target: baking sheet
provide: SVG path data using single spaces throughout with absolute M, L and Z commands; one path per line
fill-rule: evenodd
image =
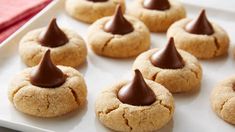
M 58 132 L 71 131 L 98 132 L 111 131 L 103 126 L 95 117 L 94 108 L 95 99 L 100 90 L 104 87 L 113 83 L 121 79 L 130 79 L 131 68 L 134 58 L 130 59 L 114 59 L 97 56 L 89 49 L 89 53 L 85 64 L 77 68 L 85 77 L 88 88 L 88 102 L 84 109 L 79 110 L 62 117 L 50 119 L 37 118 L 23 114 L 20 112 L 16 111 L 12 104 L 8 101 L 7 92 L 8 86 L 11 79 L 15 74 L 26 67 L 21 61 L 18 52 L 18 43 L 20 39 L 24 34 L 33 29 L 47 25 L 52 17 L 56 16 L 58 20 L 58 25 L 73 29 L 86 39 L 86 34 L 88 25 L 77 21 L 66 15 L 63 5 L 64 0 L 58 0 L 52 2 L 48 7 L 35 17 L 6 41 L 0 45 L 0 109 L 0 125 L 14 129 L 24 131 L 56 131 Z M 174 118 L 159 132 L 189 132 L 207 131 L 220 132 L 233 132 L 235 127 L 225 122 L 215 115 L 215 114 L 210 107 L 209 96 L 212 89 L 216 84 L 219 81 L 235 74 L 235 61 L 232 56 L 231 50 L 232 46 L 230 46 L 230 50 L 228 55 L 211 60 L 201 61 L 203 69 L 203 77 L 201 89 L 199 92 L 188 94 L 180 94 L 174 95 L 176 107 Z M 235 36 L 235 20 L 235 13 L 211 8 L 207 8 L 207 13 L 211 21 L 215 21 L 222 26 L 229 33 L 231 40 L 231 45 L 235 43 L 233 36 Z M 166 42 L 165 34 L 152 33 L 151 38 L 152 47 L 162 47 Z M 201 8 L 196 6 L 185 4 L 189 17 L 197 16 Z M 128 4 L 131 0 L 127 0 Z

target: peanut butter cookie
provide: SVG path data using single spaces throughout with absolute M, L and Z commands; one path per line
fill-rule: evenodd
M 221 82 L 217 85 L 216 86 L 213 90 L 211 96 L 211 104 L 212 108 L 217 115 L 221 118 L 229 123 L 234 124 L 235 126 L 235 85 L 234 87 L 235 81 L 235 76 L 233 76 Z
M 125 1 L 123 0 L 66 0 L 65 5 L 65 9 L 69 15 L 81 21 L 88 23 L 92 23 L 101 18 L 107 16 L 111 16 L 115 11 L 116 6 L 119 4 L 123 7 L 122 8 L 123 12 L 125 12 Z
M 155 81 L 156 82 L 161 84 L 167 88 L 170 92 L 175 93 L 194 91 L 198 90 L 200 87 L 202 76 L 202 69 L 200 64 L 198 60 L 192 55 L 182 50 L 177 50 L 174 45 L 174 41 L 171 37 L 168 43 L 164 49 L 152 49 L 143 53 L 138 56 L 134 62 L 133 67 L 133 69 L 139 69 L 142 73 L 144 77 L 144 78 Z
M 87 42 L 88 44 L 95 53 L 99 55 L 116 58 L 126 58 L 136 56 L 142 52 L 147 50 L 150 46 L 150 35 L 149 31 L 145 25 L 142 22 L 135 18 L 127 16 L 123 16 L 120 5 L 119 7 L 118 5 L 115 15 L 111 17 L 105 17 L 101 19 L 98 20 L 89 27 Z
M 150 31 L 155 32 L 166 32 L 170 25 L 176 21 L 177 21 L 185 17 L 186 16 L 186 12 L 182 4 L 179 2 L 175 0 L 135 0 L 130 6 L 130 8 L 128 8 L 127 13 L 128 14 L 136 17 L 145 23 L 145 24 L 149 29 Z
M 133 81 L 122 81 L 110 86 L 102 91 L 97 98 L 96 103 L 96 114 L 98 119 L 107 127 L 112 129 L 116 131 L 135 132 L 153 131 L 161 128 L 171 120 L 174 113 L 174 101 L 173 97 L 169 91 L 161 85 L 153 81 L 149 80 L 144 80 L 141 74 L 138 70 L 135 70 L 135 76 Z
M 76 67 L 80 65 L 85 62 L 87 54 L 87 50 L 85 42 L 77 33 L 73 31 L 66 28 L 61 29 L 57 26 L 56 21 L 56 19 L 53 19 L 47 28 L 44 28 L 36 29 L 27 33 L 21 40 L 19 46 L 19 53 L 24 63 L 28 66 L 33 66 L 37 65 L 40 61 L 44 53 L 49 49 L 51 50 L 51 57 L 53 62 L 58 65 L 62 65 L 67 66 Z
M 50 51 L 48 50 L 45 54 L 41 61 L 39 65 L 34 67 L 28 68 L 24 70 L 15 76 L 11 83 L 9 90 L 9 99 L 15 107 L 18 110 L 24 113 L 35 116 L 40 117 L 53 117 L 60 116 L 75 110 L 79 108 L 85 104 L 87 94 L 86 85 L 82 75 L 76 70 L 72 68 L 63 66 L 55 66 L 52 62 L 50 58 Z
M 167 32 L 168 39 L 170 37 L 174 37 L 176 47 L 184 50 L 192 54 L 198 58 L 201 59 L 208 59 L 223 55 L 227 53 L 229 45 L 229 39 L 228 35 L 221 27 L 214 23 L 209 22 L 206 17 L 205 10 L 202 10 L 202 11 L 197 19 L 193 20 L 188 18 L 183 19 L 175 23 L 171 26 Z

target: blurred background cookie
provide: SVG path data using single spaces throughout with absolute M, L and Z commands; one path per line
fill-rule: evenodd
M 185 17 L 186 16 L 186 12 L 184 7 L 183 6 L 179 1 L 175 0 L 136 0 L 134 1 L 133 1 L 129 9 L 128 7 L 127 14 L 128 14 L 136 17 L 145 23 L 149 30 L 153 32 L 166 32 L 170 25 L 176 21 L 181 19 Z
M 125 12 L 125 0 L 66 0 L 65 5 L 65 9 L 70 16 L 74 17 L 74 18 L 87 23 L 92 23 L 96 21 L 96 20 L 106 16 L 111 16 L 115 11 L 116 6 L 119 4 L 123 7 L 122 8 L 123 12 Z

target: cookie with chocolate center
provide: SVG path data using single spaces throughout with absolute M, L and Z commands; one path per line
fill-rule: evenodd
M 179 20 L 186 17 L 186 11 L 182 4 L 179 1 L 175 0 L 135 0 L 130 4 L 130 8 L 128 8 L 127 13 L 129 15 L 136 17 L 145 23 L 145 24 L 149 29 L 152 32 L 166 32 L 170 25 Z
M 174 40 L 173 38 L 170 38 L 166 46 L 162 49 L 152 49 L 141 54 L 137 57 L 133 64 L 133 69 L 139 69 L 142 73 L 144 77 L 145 78 L 156 82 L 161 84 L 167 88 L 170 92 L 175 93 L 194 91 L 198 90 L 200 87 L 201 82 L 202 78 L 202 70 L 201 66 L 199 62 L 194 56 L 187 52 L 179 49 L 176 49 L 175 45 Z
M 206 15 L 206 11 L 202 10 L 198 17 L 194 19 L 185 18 L 175 23 L 171 26 L 167 32 L 167 38 L 174 37 L 175 43 L 177 48 L 184 50 L 192 54 L 198 58 L 201 59 L 210 59 L 215 57 L 224 55 L 227 53 L 229 46 L 229 37 L 225 30 L 221 27 L 208 19 Z
M 117 5 L 116 11 L 113 16 L 109 17 L 105 17 L 98 20 L 89 27 L 88 35 L 87 39 L 87 43 L 96 54 L 108 57 L 117 58 L 125 58 L 132 57 L 136 56 L 142 52 L 147 50 L 150 46 L 150 35 L 149 31 L 145 25 L 142 22 L 135 18 L 129 16 L 123 15 L 120 4 L 118 7 Z
M 24 70 L 16 75 L 11 82 L 9 89 L 9 99 L 17 110 L 30 115 L 40 117 L 55 117 L 63 115 L 80 108 L 85 105 L 86 101 L 87 91 L 85 82 L 82 75 L 76 70 L 70 67 L 62 66 L 56 66 L 52 61 L 50 55 L 50 50 L 47 50 L 42 59 L 39 65 Z
M 103 124 L 107 127 L 116 131 L 125 131 L 127 132 L 132 131 L 136 131 L 140 132 L 157 130 L 161 128 L 167 124 L 172 118 L 174 113 L 174 101 L 173 97 L 169 91 L 163 86 L 153 81 L 149 80 L 143 78 L 141 72 L 136 69 L 133 79 L 130 81 L 127 80 L 118 82 L 112 85 L 101 91 L 96 100 L 95 109 L 96 115 L 99 120 Z
M 32 66 L 38 65 L 45 52 L 49 49 L 51 50 L 51 58 L 54 64 L 75 67 L 79 66 L 85 62 L 87 54 L 87 48 L 85 42 L 82 37 L 80 37 L 77 33 L 72 30 L 65 28 L 60 28 L 57 24 L 56 19 L 52 19 L 52 20 L 47 27 L 43 28 L 36 29 L 28 32 L 21 40 L 19 44 L 19 53 L 21 57 L 21 58 L 26 65 L 31 67 Z
M 78 20 L 84 22 L 88 23 L 92 23 L 99 19 L 103 17 L 110 16 L 115 12 L 115 8 L 119 3 L 122 7 L 122 11 L 125 12 L 125 1 L 123 0 L 66 0 L 65 5 L 65 10 L 69 15 Z

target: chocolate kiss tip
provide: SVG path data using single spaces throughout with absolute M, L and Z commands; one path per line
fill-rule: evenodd
M 134 29 L 131 23 L 127 20 L 126 19 L 123 15 L 120 4 L 118 4 L 116 8 L 116 10 L 113 17 L 105 24 L 104 29 L 107 32 L 111 32 L 109 33 L 115 34 L 124 35 L 129 33 L 133 31 L 134 31 Z
M 66 35 L 58 26 L 56 22 L 56 18 L 53 18 L 45 31 L 41 32 L 41 34 L 39 36 L 39 41 L 41 45 L 48 47 L 56 47 L 61 46 L 65 44 L 69 41 Z
M 140 71 L 139 70 L 135 70 L 135 74 L 134 79 L 130 83 L 125 85 L 119 90 L 118 95 L 118 99 L 123 103 L 124 103 L 137 106 L 145 106 L 150 105 L 156 101 L 156 96 L 154 92 L 152 90 L 146 83 Z
M 202 9 L 202 10 L 199 15 L 197 19 L 193 20 L 186 25 L 185 30 L 190 33 L 194 34 L 203 35 L 210 35 L 214 33 L 214 32 L 213 28 L 211 24 L 208 20 L 207 18 L 205 9 Z
M 163 49 L 156 52 L 151 56 L 150 60 L 153 65 L 157 67 L 159 67 L 165 69 L 177 69 L 182 68 L 184 67 L 184 63 L 183 59 L 179 53 L 178 52 L 175 46 L 174 39 L 171 37 L 168 42 L 168 43 L 164 49 L 163 47 Z
M 45 53 L 38 66 L 32 73 L 30 76 L 30 81 L 33 85 L 45 88 L 52 88 L 57 87 L 61 85 L 66 81 L 66 77 L 60 69 L 55 66 L 51 60 L 50 54 L 50 50 L 47 50 Z
M 123 15 L 122 10 L 122 8 L 120 4 L 118 4 L 115 11 L 116 13 L 115 14 Z
M 202 9 L 200 15 L 203 15 L 204 17 L 205 13 L 205 9 Z
M 154 10 L 159 10 L 163 11 L 169 9 L 170 8 L 170 4 L 168 0 L 144 0 L 143 7 L 147 9 Z

